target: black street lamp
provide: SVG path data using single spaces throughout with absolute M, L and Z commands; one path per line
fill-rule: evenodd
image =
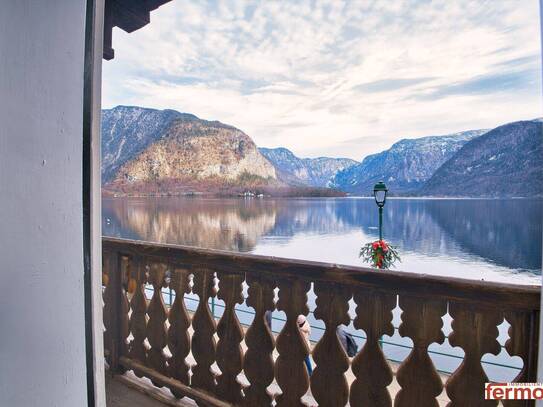
M 375 184 L 373 192 L 376 203 L 379 208 L 379 239 L 383 241 L 382 230 L 382 218 L 383 208 L 385 204 L 388 190 L 384 182 L 380 181 Z

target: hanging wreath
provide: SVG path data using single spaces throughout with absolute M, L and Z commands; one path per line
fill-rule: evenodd
M 395 266 L 396 261 L 402 261 L 396 250 L 396 247 L 389 245 L 385 240 L 380 240 L 366 244 L 361 248 L 359 256 L 364 262 L 372 264 L 372 266 L 381 269 L 388 269 Z

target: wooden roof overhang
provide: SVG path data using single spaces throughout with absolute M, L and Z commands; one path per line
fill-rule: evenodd
M 139 29 L 150 23 L 150 12 L 155 9 L 172 0 L 106 0 L 104 14 L 104 36 L 103 59 L 110 60 L 114 58 L 114 50 L 112 47 L 112 31 L 115 26 L 120 28 L 129 33 Z

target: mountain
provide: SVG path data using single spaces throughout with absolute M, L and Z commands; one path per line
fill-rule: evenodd
M 162 138 L 174 120 L 183 120 L 187 121 L 198 120 L 196 116 L 171 110 L 159 110 L 128 106 L 118 106 L 114 108 L 102 110 L 101 142 L 102 154 L 102 178 L 103 182 L 111 181 L 120 167 L 140 153 L 151 144 Z
M 251 138 L 237 128 L 215 121 L 205 121 L 191 114 L 182 113 L 172 110 L 157 110 L 138 107 L 119 106 L 102 112 L 102 175 L 105 184 L 114 189 L 144 190 L 153 187 L 169 190 L 187 186 L 191 189 L 199 185 L 204 191 L 206 187 L 230 185 L 266 185 L 277 183 L 275 168 L 260 153 Z
M 498 197 L 514 197 L 543 196 L 543 124 L 540 120 L 515 122 L 498 127 L 467 143 L 436 171 L 420 191 L 420 195 L 445 196 Z
M 392 194 L 401 194 L 410 193 L 419 189 L 433 175 L 435 171 L 466 143 L 489 130 L 472 130 L 453 134 L 440 136 L 431 136 L 415 139 L 403 139 L 392 145 L 390 149 L 368 156 L 360 163 L 337 173 L 332 182 L 331 186 L 353 194 L 366 195 L 371 195 L 375 183 L 381 180 L 385 182 Z
M 259 151 L 274 165 L 279 179 L 290 185 L 300 185 L 318 187 L 328 187 L 331 180 L 338 171 L 348 168 L 358 163 L 357 161 L 346 158 L 337 158 L 321 157 L 312 159 L 310 158 L 299 158 L 286 148 L 259 148 Z

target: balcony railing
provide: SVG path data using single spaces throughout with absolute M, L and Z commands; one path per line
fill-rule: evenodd
M 117 375 L 131 369 L 137 377 L 148 377 L 155 386 L 168 388 L 177 398 L 189 397 L 201 405 L 303 406 L 302 398 L 308 391 L 320 406 L 392 406 L 402 407 L 438 406 L 437 397 L 445 390 L 451 406 L 498 405 L 492 401 L 484 401 L 484 384 L 489 381 L 483 367 L 482 356 L 501 353 L 498 328 L 505 320 L 510 326 L 504 347 L 508 354 L 520 358 L 523 362 L 514 381 L 533 382 L 536 378 L 540 287 L 511 285 L 390 271 L 378 271 L 362 268 L 224 252 L 220 251 L 104 238 L 103 245 L 105 349 L 110 371 Z M 463 349 L 462 361 L 453 373 L 444 377 L 438 373 L 430 355 L 429 345 L 444 343 L 443 320 L 446 316 L 452 319 L 452 330 L 447 339 L 451 346 Z M 323 323 L 323 332 L 311 353 L 316 365 L 313 374 L 309 377 L 304 360 L 310 351 L 297 326 L 297 316 L 309 314 L 308 293 L 315 298 L 314 317 Z M 402 310 L 398 334 L 412 341 L 410 352 L 395 370 L 383 353 L 381 337 L 394 335 L 393 312 L 397 306 Z M 348 311 L 355 306 L 353 327 L 364 333 L 365 342 L 354 359 L 347 356 L 336 334 L 337 327 L 352 322 Z M 265 311 L 284 311 L 284 325 L 276 337 L 265 321 Z M 243 304 L 255 313 L 246 330 L 238 318 L 237 304 Z M 215 298 L 222 302 L 223 311 L 218 322 L 209 302 Z M 199 298 L 194 312 L 187 308 L 185 297 L 189 293 Z M 389 390 L 394 377 L 400 388 L 395 394 Z M 166 306 L 163 289 L 174 293 Z M 514 401 L 504 406 L 529 405 L 534 403 Z M 350 368 L 354 379 L 348 381 L 346 373 Z

